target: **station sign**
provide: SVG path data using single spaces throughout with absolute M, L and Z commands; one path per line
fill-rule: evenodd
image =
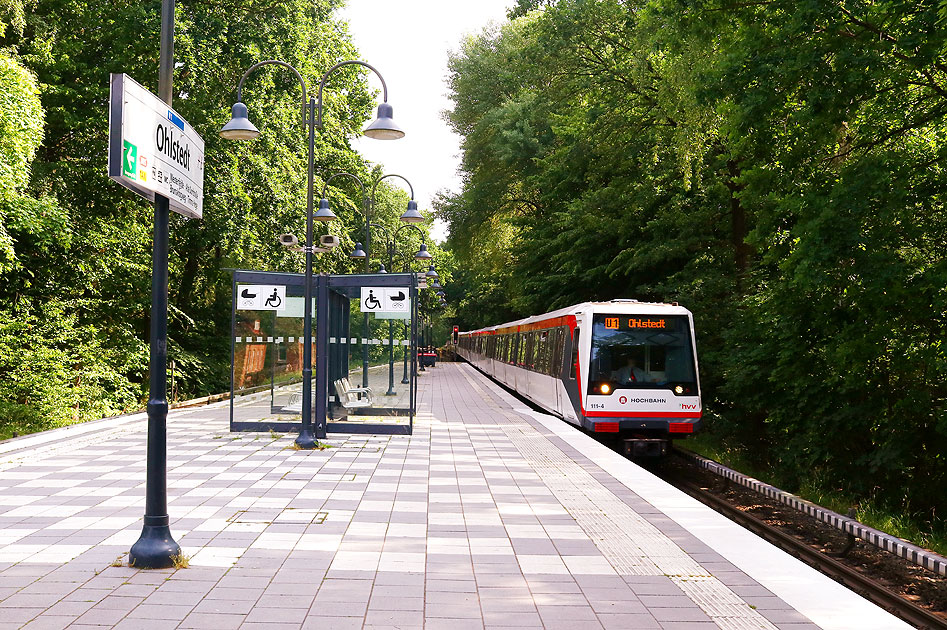
M 360 311 L 366 313 L 375 313 L 377 318 L 394 319 L 404 319 L 411 311 L 411 301 L 408 295 L 410 290 L 406 287 L 395 288 L 385 287 L 361 287 Z
M 176 112 L 163 101 L 125 74 L 114 72 L 111 76 L 109 117 L 108 174 L 110 178 L 152 202 L 156 193 L 168 198 L 171 210 L 188 217 L 202 219 L 202 205 L 204 170 L 204 142 L 192 127 Z
M 237 285 L 237 310 L 268 310 L 283 311 L 287 308 L 286 285 Z

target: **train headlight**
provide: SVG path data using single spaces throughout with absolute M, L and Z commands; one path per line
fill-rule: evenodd
M 605 383 L 604 383 L 600 386 L 600 390 L 603 395 L 607 395 L 611 393 L 612 390 L 609 384 Z
M 676 385 L 674 388 L 674 393 L 678 395 L 680 395 L 684 393 L 684 387 L 681 385 Z

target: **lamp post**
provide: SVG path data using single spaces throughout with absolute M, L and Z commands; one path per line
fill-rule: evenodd
M 368 222 L 371 212 L 367 205 L 366 189 L 364 184 L 358 176 L 347 172 L 340 172 L 334 174 L 325 181 L 320 202 L 320 210 L 324 209 L 331 213 L 327 196 L 329 184 L 337 178 L 342 177 L 349 178 L 358 184 L 361 190 L 363 212 Z M 369 365 L 368 346 L 367 340 L 370 334 L 367 314 L 363 314 L 362 373 L 362 387 L 368 387 L 368 369 Z M 367 257 L 364 271 L 366 274 L 370 273 Z M 356 243 L 357 250 L 361 250 L 361 243 Z M 368 248 L 368 239 L 364 247 Z M 366 228 L 366 235 L 369 236 L 368 231 Z
M 410 223 L 400 227 L 392 233 L 386 226 L 376 223 L 370 223 L 369 228 L 374 227 L 382 230 L 386 237 L 386 251 L 388 255 L 388 266 L 394 269 L 394 257 L 398 250 L 396 245 L 398 235 L 404 230 L 410 228 L 416 230 L 421 237 L 422 243 L 418 251 L 414 255 L 415 260 L 429 261 L 433 256 L 427 251 L 424 233 L 417 226 Z M 393 320 L 389 319 L 389 381 L 388 390 L 385 395 L 392 396 L 396 394 L 394 388 L 393 345 Z M 369 264 L 369 256 L 356 242 L 356 250 L 349 254 L 350 258 L 365 258 L 367 268 Z M 409 383 L 407 376 L 407 350 L 405 350 L 405 372 L 402 384 Z M 405 259 L 405 272 L 409 271 L 409 265 Z M 386 273 L 385 268 L 383 264 L 379 273 Z M 412 211 L 409 201 L 409 208 L 405 215 Z
M 370 271 L 369 255 L 365 252 L 370 252 L 371 236 L 371 219 L 374 209 L 374 201 L 378 184 L 384 179 L 391 177 L 399 177 L 407 183 L 411 192 L 411 197 L 408 203 L 406 211 L 401 215 L 400 220 L 408 224 L 423 222 L 424 218 L 417 209 L 417 203 L 414 199 L 414 192 L 411 183 L 401 175 L 393 174 L 384 175 L 374 182 L 370 198 L 366 207 L 366 191 L 364 183 L 356 176 L 350 173 L 343 172 L 332 175 L 326 182 L 319 208 L 329 208 L 329 204 L 326 198 L 326 189 L 331 181 L 337 177 L 344 176 L 352 179 L 358 183 L 362 190 L 363 202 L 363 212 L 365 219 L 365 230 L 364 251 L 362 243 L 356 243 L 356 250 L 350 254 L 350 258 L 365 258 L 364 272 L 369 275 Z M 368 370 L 369 366 L 368 343 L 362 343 L 362 387 L 368 387 Z M 363 339 L 367 340 L 370 333 L 367 313 L 363 320 Z
M 304 121 L 308 128 L 308 170 L 306 244 L 306 265 L 304 295 L 302 413 L 300 433 L 296 440 L 297 447 L 308 449 L 316 447 L 317 443 L 312 431 L 312 257 L 314 252 L 313 241 L 313 220 L 330 221 L 336 218 L 326 204 L 320 203 L 319 212 L 313 213 L 315 131 L 323 129 L 323 92 L 327 78 L 335 70 L 348 65 L 359 65 L 367 68 L 376 74 L 381 81 L 383 89 L 383 102 L 378 106 L 376 118 L 362 133 L 371 138 L 388 140 L 402 138 L 405 134 L 392 120 L 393 109 L 387 102 L 387 87 L 381 74 L 373 67 L 365 62 L 353 60 L 340 62 L 331 67 L 321 78 L 317 97 L 310 95 L 307 100 L 307 86 L 301 74 L 290 64 L 276 60 L 265 60 L 251 66 L 241 77 L 237 90 L 237 101 L 232 107 L 232 119 L 219 131 L 222 138 L 234 140 L 244 140 L 255 139 L 260 133 L 248 118 L 248 109 L 242 101 L 242 88 L 247 77 L 256 69 L 268 65 L 278 65 L 293 72 L 301 84 Z M 327 393 L 325 353 L 321 353 L 322 358 L 317 369 L 318 380 L 316 395 L 319 418 L 316 424 L 317 437 L 325 437 L 324 421 Z

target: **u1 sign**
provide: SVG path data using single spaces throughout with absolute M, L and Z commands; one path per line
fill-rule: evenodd
M 163 101 L 125 74 L 112 73 L 111 78 L 109 120 L 108 166 L 109 177 L 149 200 L 154 200 L 155 192 L 168 198 L 171 210 L 192 218 L 201 218 L 204 170 L 204 142 L 192 127 L 178 114 Z

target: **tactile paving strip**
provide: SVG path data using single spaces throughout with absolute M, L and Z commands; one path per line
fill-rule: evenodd
M 757 613 L 751 616 L 746 614 L 747 604 L 718 580 L 712 577 L 683 577 L 671 576 L 672 581 L 676 583 L 686 595 L 711 617 L 719 627 L 735 630 L 765 628 L 777 628 Z
M 564 508 L 568 511 L 616 570 L 622 575 L 667 575 L 720 627 L 726 630 L 764 629 L 779 630 L 775 626 L 709 573 L 659 530 L 602 485 L 579 464 L 556 447 L 525 421 L 519 421 L 510 414 L 504 414 L 511 422 L 502 426 L 503 431 Z M 472 379 L 471 384 L 480 391 L 485 401 L 492 405 L 492 399 Z

